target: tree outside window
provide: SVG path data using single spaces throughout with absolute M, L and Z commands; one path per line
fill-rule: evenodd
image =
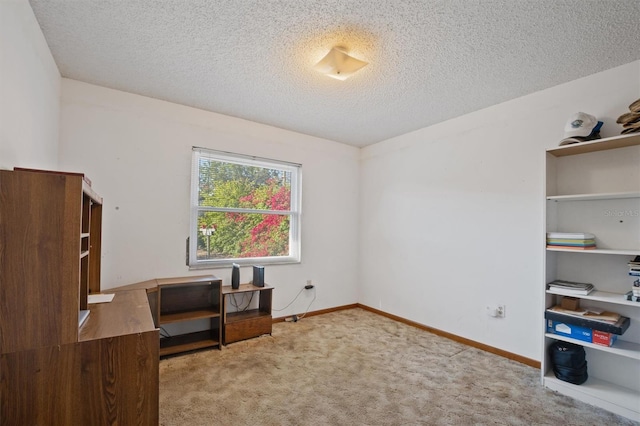
M 243 263 L 299 262 L 300 165 L 194 148 L 192 187 L 192 219 L 189 264 L 195 266 L 227 265 L 233 262 Z

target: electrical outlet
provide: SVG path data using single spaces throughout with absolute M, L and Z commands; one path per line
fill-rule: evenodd
M 309 279 L 306 281 L 306 285 L 313 285 L 312 281 L 313 280 Z
M 307 283 L 304 288 L 308 290 L 313 289 L 314 287 L 313 283 L 312 285 L 312 280 L 307 280 Z
M 486 309 L 487 315 L 492 317 L 499 318 L 505 318 L 506 316 L 506 306 L 504 305 L 499 305 L 495 306 L 486 306 Z

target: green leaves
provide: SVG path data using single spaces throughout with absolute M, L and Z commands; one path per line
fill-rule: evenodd
M 199 168 L 199 206 L 218 208 L 222 211 L 199 211 L 198 228 L 206 231 L 198 233 L 198 259 L 235 258 L 285 256 L 289 254 L 289 242 L 290 220 L 288 214 L 269 214 L 264 210 L 279 211 L 289 211 L 291 207 L 291 173 L 280 170 L 253 166 L 242 165 L 207 159 L 200 159 Z M 247 209 L 256 211 L 250 213 L 228 212 L 223 209 Z M 207 231 L 215 228 L 214 232 Z

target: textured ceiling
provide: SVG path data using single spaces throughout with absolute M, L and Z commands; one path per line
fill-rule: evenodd
M 640 59 L 640 0 L 385 0 L 367 1 L 341 0 L 29 0 L 62 75 L 69 78 L 225 114 L 358 146 L 367 145 L 539 90 Z M 347 81 L 339 81 L 319 74 L 311 68 L 331 47 L 338 45 L 347 47 L 352 55 L 371 63 Z

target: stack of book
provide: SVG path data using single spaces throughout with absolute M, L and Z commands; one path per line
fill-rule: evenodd
M 633 279 L 632 285 L 632 290 L 626 294 L 628 300 L 635 300 L 636 302 L 640 302 L 640 256 L 636 256 L 633 260 L 628 263 L 629 269 L 629 275 Z
M 629 275 L 633 277 L 640 277 L 640 256 L 636 256 L 633 260 L 628 262 L 629 270 Z
M 547 284 L 549 290 L 550 290 L 557 294 L 569 296 L 576 296 L 587 295 L 596 288 L 590 283 L 586 283 L 576 282 L 561 280 L 555 280 Z
M 547 247 L 552 248 L 557 248 L 581 250 L 596 249 L 595 236 L 589 233 L 574 233 L 552 232 L 547 232 Z

